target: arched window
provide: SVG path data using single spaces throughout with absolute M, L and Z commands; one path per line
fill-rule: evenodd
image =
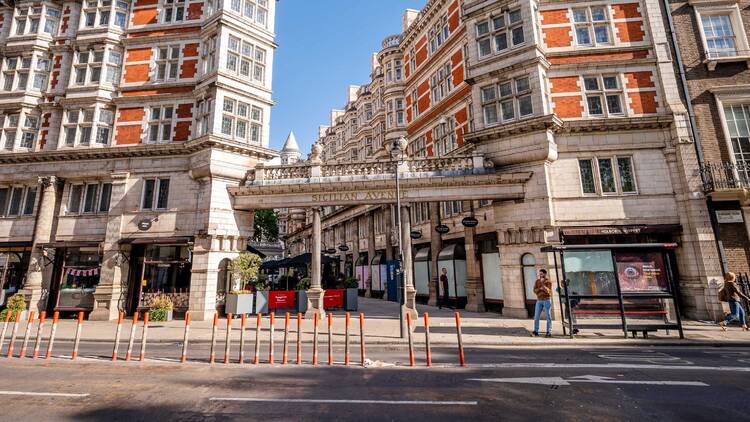
M 526 300 L 529 301 L 536 301 L 536 296 L 533 291 L 537 275 L 536 264 L 536 260 L 534 255 L 530 253 L 526 253 L 521 257 L 522 270 Z
M 230 284 L 231 280 L 230 273 L 228 269 L 231 259 L 225 258 L 220 262 L 217 280 L 217 300 L 220 295 L 225 295 L 232 289 Z

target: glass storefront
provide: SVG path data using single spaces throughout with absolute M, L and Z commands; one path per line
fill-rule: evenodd
M 30 247 L 22 248 L 0 248 L 0 286 L 2 290 L 0 292 L 0 306 L 4 306 L 7 299 L 21 289 L 24 283 L 30 256 Z
M 94 293 L 100 280 L 101 258 L 98 247 L 63 248 L 64 254 L 59 290 L 55 309 L 61 310 L 92 310 L 94 303 Z

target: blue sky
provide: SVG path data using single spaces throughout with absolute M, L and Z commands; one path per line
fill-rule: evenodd
M 279 0 L 276 5 L 276 28 L 278 48 L 275 54 L 273 81 L 274 99 L 277 104 L 272 110 L 270 146 L 275 149 L 280 149 L 289 131 L 294 131 L 303 153 L 307 154 L 316 137 L 318 125 L 328 124 L 331 109 L 343 107 L 346 99 L 346 87 L 351 84 L 359 85 L 367 82 L 369 78 L 371 54 L 379 50 L 381 42 L 387 35 L 401 33 L 401 22 L 403 11 L 408 8 L 419 9 L 424 6 L 426 0 Z

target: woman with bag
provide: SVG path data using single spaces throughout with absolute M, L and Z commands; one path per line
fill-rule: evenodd
M 728 303 L 730 307 L 730 314 L 727 315 L 724 321 L 720 322 L 720 326 L 725 332 L 728 323 L 736 320 L 741 324 L 744 331 L 748 331 L 748 327 L 746 323 L 746 313 L 740 301 L 741 297 L 750 302 L 750 298 L 742 293 L 736 282 L 736 274 L 729 272 L 724 277 L 725 281 L 723 286 L 719 293 L 719 299 Z

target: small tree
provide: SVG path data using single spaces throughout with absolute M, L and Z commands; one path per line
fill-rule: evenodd
M 262 259 L 258 255 L 250 253 L 242 253 L 234 259 L 233 259 L 229 266 L 229 270 L 233 277 L 232 291 L 240 290 L 244 285 L 244 282 L 256 278 L 260 267 L 262 263 Z M 242 282 L 243 286 L 239 284 Z
M 254 216 L 254 231 L 253 240 L 258 241 L 274 241 L 278 240 L 279 233 L 278 220 L 278 214 L 273 210 L 256 210 Z

